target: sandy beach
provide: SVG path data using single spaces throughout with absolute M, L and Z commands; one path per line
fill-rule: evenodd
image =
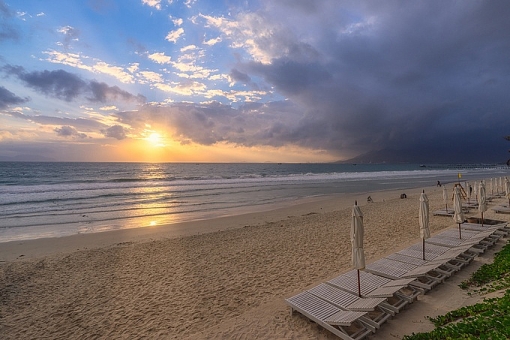
M 430 201 L 431 211 L 443 208 L 442 191 L 436 187 L 405 190 L 408 199 L 400 199 L 401 190 L 370 193 L 374 203 L 366 203 L 366 193 L 318 199 L 272 211 L 150 228 L 125 230 L 60 238 L 4 243 L 0 243 L 0 333 L 3 339 L 141 339 L 333 339 L 337 338 L 298 314 L 291 316 L 284 299 L 351 269 L 349 236 L 351 208 L 354 200 L 358 200 L 365 217 L 365 254 L 369 263 L 419 241 L 418 210 L 419 193 L 425 189 Z M 490 261 L 501 242 L 496 247 L 478 258 L 470 265 L 386 323 L 371 339 L 397 339 L 406 334 L 433 329 L 424 316 L 438 315 L 460 306 L 474 303 L 484 297 L 466 295 L 457 285 L 482 264 Z M 451 217 L 431 216 L 430 227 L 432 233 L 455 226 Z M 496 214 L 489 209 L 485 217 L 508 221 L 508 215 Z M 489 208 L 498 202 L 506 201 L 502 198 L 489 203 Z M 475 209 L 469 215 L 479 215 Z

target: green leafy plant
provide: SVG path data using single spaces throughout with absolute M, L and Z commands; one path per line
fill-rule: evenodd
M 486 293 L 510 287 L 510 244 L 507 244 L 500 252 L 496 254 L 493 263 L 483 265 L 472 275 L 470 279 L 463 281 L 459 286 L 460 288 L 465 289 L 474 286 L 479 287 L 484 285 L 488 285 L 475 291 L 479 293 Z
M 487 299 L 480 303 L 471 306 L 467 306 L 440 316 L 430 319 L 436 327 L 433 331 L 426 333 L 419 333 L 406 336 L 402 339 L 409 340 L 456 339 L 506 339 L 510 338 L 510 290 L 507 290 L 502 298 L 497 298 Z
M 467 306 L 429 319 L 436 327 L 433 331 L 426 333 L 419 333 L 406 336 L 402 339 L 411 340 L 468 339 L 493 340 L 506 339 L 510 339 L 510 289 L 507 289 L 503 297 L 486 299 L 482 302 L 471 306 Z M 507 244 L 495 257 L 493 263 L 483 265 L 467 280 L 462 282 L 459 286 L 463 289 L 467 289 L 474 286 L 482 287 L 474 291 L 481 293 L 485 293 L 504 289 L 510 287 L 510 244 Z

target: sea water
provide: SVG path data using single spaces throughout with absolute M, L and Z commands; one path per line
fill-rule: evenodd
M 434 185 L 438 181 L 449 183 L 458 181 L 459 173 L 463 180 L 473 180 L 507 176 L 510 171 L 506 166 L 421 166 L 414 164 L 276 164 L 272 163 L 256 164 L 167 163 L 161 164 L 133 163 L 54 163 L 0 162 L 0 242 L 62 236 L 190 221 L 271 209 L 285 203 L 311 197 L 350 193 L 369 193 L 382 190 L 424 187 Z

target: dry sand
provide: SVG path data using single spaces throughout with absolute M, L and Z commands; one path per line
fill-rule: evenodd
M 365 217 L 365 251 L 367 262 L 371 262 L 419 241 L 418 212 L 418 199 L 421 189 L 406 190 L 407 199 L 400 199 L 400 191 L 371 193 L 374 203 L 366 204 L 366 194 L 349 195 L 333 198 L 312 200 L 306 203 L 273 211 L 155 228 L 136 229 L 52 239 L 5 243 L 0 243 L 0 333 L 2 339 L 116 339 L 120 338 L 131 339 L 336 339 L 333 335 L 298 314 L 291 315 L 283 299 L 350 269 L 350 244 L 349 237 L 351 209 L 354 199 L 358 199 Z M 386 323 L 371 339 L 401 338 L 405 334 L 433 329 L 424 316 L 441 314 L 452 309 L 481 300 L 479 296 L 470 297 L 456 286 L 479 266 L 493 257 L 494 250 L 479 257 L 470 265 Z M 424 188 L 429 196 L 431 211 L 444 208 L 441 190 L 435 187 Z M 455 226 L 451 218 L 431 216 L 431 233 Z M 509 217 L 488 211 L 485 216 L 507 221 Z

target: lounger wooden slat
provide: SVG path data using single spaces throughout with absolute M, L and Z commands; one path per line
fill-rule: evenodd
M 394 253 L 387 256 L 386 258 L 397 261 L 406 263 L 410 263 L 419 266 L 424 264 L 428 262 L 428 261 L 418 257 L 414 257 L 398 253 Z
M 446 277 L 443 273 L 438 273 L 433 270 L 422 275 L 407 276 L 405 275 L 418 266 L 408 265 L 408 269 L 403 269 L 403 264 L 393 260 L 387 259 L 381 259 L 370 264 L 366 267 L 366 271 L 392 279 L 409 278 L 413 277 L 417 279 L 413 281 L 410 285 L 424 289 L 426 291 L 430 290 L 439 283 L 443 282 Z
M 359 319 L 367 314 L 366 312 L 356 312 L 343 310 L 307 292 L 304 292 L 285 300 L 291 308 L 291 313 L 297 311 L 339 337 L 345 340 L 361 340 L 373 332 L 363 324 Z
M 387 303 L 384 307 L 395 312 L 398 312 L 409 303 L 412 303 L 421 292 L 408 287 L 410 282 L 406 281 L 400 285 L 389 286 L 385 287 L 384 284 L 390 284 L 392 280 L 368 273 L 364 271 L 360 271 L 360 281 L 361 295 L 364 297 L 380 297 L 387 298 Z M 329 284 L 353 294 L 358 294 L 358 283 L 356 271 L 351 271 L 332 279 L 327 282 Z
M 372 312 L 360 318 L 359 320 L 367 325 L 367 327 L 374 331 L 390 318 L 394 313 L 381 308 L 380 305 L 385 302 L 386 298 L 362 298 L 328 284 L 323 283 L 307 291 L 308 292 L 342 309 L 347 310 L 361 312 Z

